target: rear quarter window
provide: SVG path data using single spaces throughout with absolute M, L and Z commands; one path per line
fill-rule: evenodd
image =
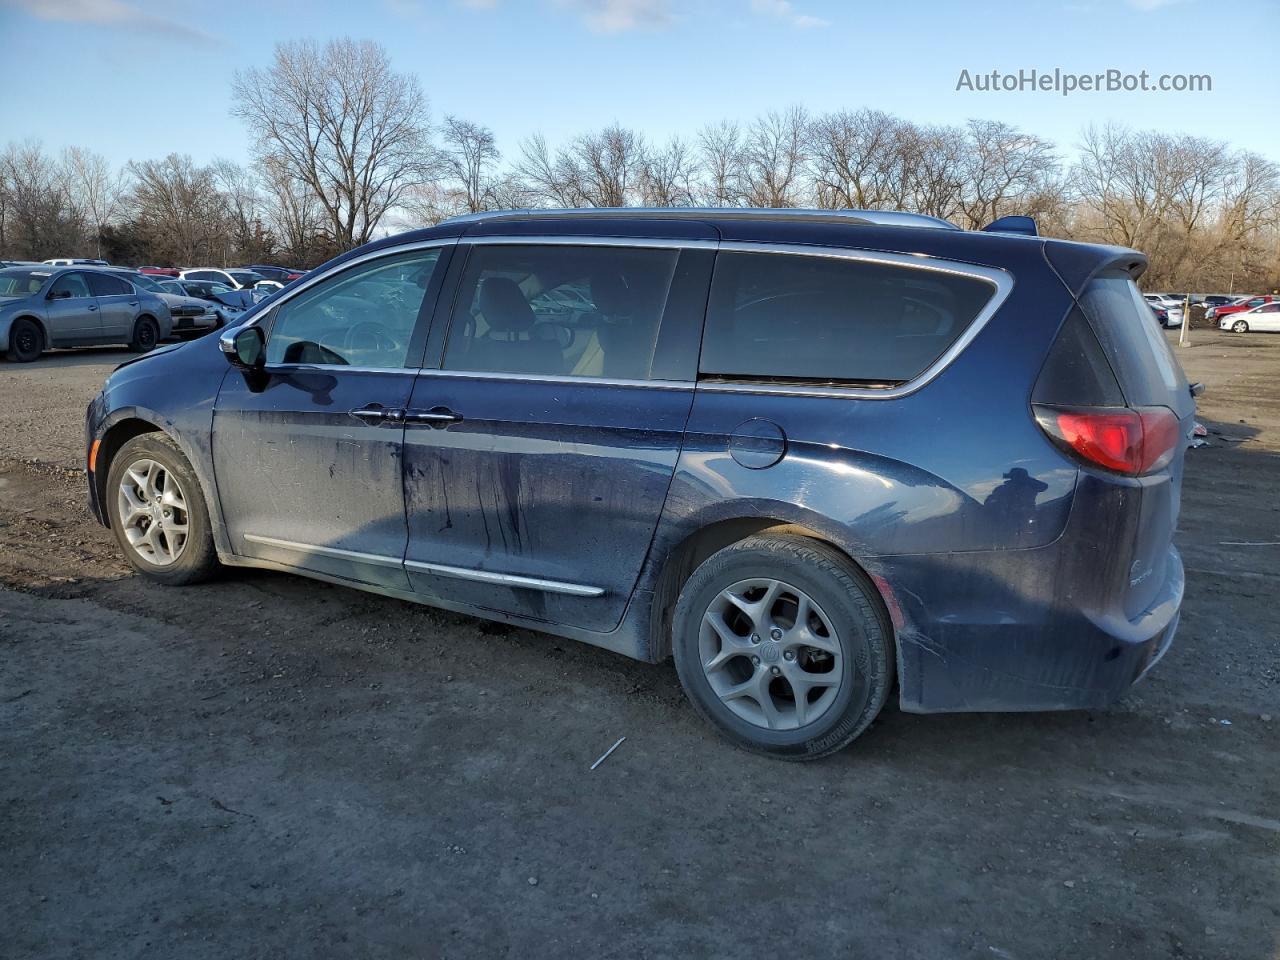
M 1080 297 L 1080 303 L 1112 368 L 1116 374 L 1128 403 L 1135 406 L 1162 405 L 1181 411 L 1189 405 L 1190 395 L 1185 377 L 1147 303 L 1128 274 L 1121 272 L 1107 272 L 1090 280 Z
M 921 375 L 961 337 L 995 295 L 995 285 L 983 279 L 955 273 L 840 257 L 771 253 L 725 252 L 717 258 L 700 361 L 700 375 L 706 379 L 752 380 L 897 385 Z

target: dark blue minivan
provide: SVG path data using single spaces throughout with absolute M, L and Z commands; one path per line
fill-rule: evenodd
M 902 710 L 922 712 L 1087 708 L 1109 704 L 1147 671 L 1172 642 L 1184 589 L 1183 567 L 1172 542 L 1194 395 L 1134 283 L 1147 261 L 1133 250 L 1065 242 L 1017 232 L 969 232 L 928 217 L 878 211 L 687 210 L 515 211 L 468 217 L 375 242 L 336 259 L 249 312 L 221 336 L 155 351 L 116 370 L 88 409 L 88 484 L 94 510 L 140 573 L 172 586 L 207 578 L 219 564 L 282 570 L 579 639 L 650 663 L 673 657 L 689 701 L 728 738 L 751 749 L 798 759 L 838 750 L 866 729 L 895 688 Z

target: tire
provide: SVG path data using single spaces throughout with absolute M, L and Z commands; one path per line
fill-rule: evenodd
M 142 316 L 135 323 L 132 337 L 128 345 L 131 351 L 139 353 L 148 352 L 156 347 L 159 341 L 159 327 L 155 320 L 148 316 Z
M 6 354 L 7 359 L 13 362 L 32 362 L 39 357 L 44 348 L 44 335 L 39 325 L 30 319 L 21 318 L 14 321 L 9 331 L 9 347 Z
M 1238 333 L 1245 333 L 1249 332 L 1249 327 L 1247 322 L 1243 320 L 1236 320 L 1231 327 L 1232 331 Z
M 112 458 L 108 471 L 105 498 L 112 530 L 129 563 L 142 575 L 166 585 L 185 585 L 207 579 L 219 568 L 207 509 L 198 480 L 188 461 L 173 440 L 162 433 L 147 433 L 128 440 Z M 152 473 L 146 464 L 154 464 L 164 476 Z M 160 526 L 160 533 L 152 534 L 151 527 Z M 178 532 L 185 518 L 185 535 Z
M 673 658 L 683 689 L 696 710 L 733 743 L 748 750 L 790 760 L 811 760 L 839 751 L 869 726 L 886 702 L 894 677 L 892 631 L 880 597 L 867 577 L 836 550 L 808 537 L 765 533 L 727 546 L 704 561 L 683 585 L 673 616 Z M 795 621 L 802 594 L 810 603 L 805 629 Z M 800 688 L 793 678 L 805 686 L 803 710 L 795 695 Z M 754 614 L 744 612 L 739 602 L 747 601 Z M 763 607 L 777 583 L 768 612 Z

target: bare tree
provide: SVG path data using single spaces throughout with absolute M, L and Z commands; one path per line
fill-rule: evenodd
M 663 149 L 650 151 L 644 159 L 641 174 L 641 203 L 646 206 L 663 207 L 681 207 L 695 205 L 697 162 L 692 149 L 682 140 L 674 138 Z
M 1005 214 L 1030 214 L 1030 199 L 1056 176 L 1058 158 L 1051 143 L 1000 121 L 971 120 L 967 123 L 961 172 L 963 187 L 958 204 L 959 212 L 965 221 L 962 225 L 976 230 Z
M 539 134 L 528 138 L 522 145 L 522 158 L 516 169 L 529 193 L 541 201 L 564 207 L 622 207 L 630 205 L 638 198 L 647 155 L 644 138 L 634 131 L 613 125 L 598 132 L 580 135 L 552 155 L 544 137 Z
M 171 154 L 162 160 L 130 163 L 130 169 L 135 181 L 132 198 L 136 226 L 157 259 L 187 265 L 212 261 L 223 262 L 230 245 L 226 242 L 223 200 L 211 169 L 196 166 L 189 156 Z
M 101 257 L 101 233 L 104 227 L 112 223 L 121 211 L 121 204 L 127 181 L 123 171 L 114 171 L 105 157 L 82 147 L 73 146 L 64 150 L 62 157 L 62 173 L 65 189 L 72 205 L 82 211 L 95 257 Z
M 307 184 L 295 178 L 285 166 L 267 159 L 259 163 L 258 167 L 265 196 L 265 214 L 283 252 L 292 264 L 299 266 L 311 266 L 325 259 L 332 248 L 324 229 L 325 213 L 316 195 Z
M 723 121 L 703 127 L 697 136 L 704 184 L 703 189 L 707 202 L 716 207 L 729 207 L 741 205 L 744 199 L 744 163 L 741 131 L 737 124 L 727 121 Z
M 799 206 L 803 199 L 808 119 L 802 107 L 794 107 L 782 113 L 770 113 L 756 119 L 748 130 L 743 147 L 743 171 L 745 196 L 750 206 L 773 208 Z
M 965 159 L 966 144 L 963 132 L 951 126 L 917 127 L 911 126 L 901 147 L 905 174 L 902 179 L 903 195 L 896 200 L 895 209 L 907 210 L 950 220 L 955 216 L 961 204 L 965 183 L 962 165 Z
M 828 208 L 878 209 L 885 207 L 896 208 L 903 203 L 903 144 L 911 140 L 909 124 L 882 111 L 863 109 L 856 111 L 841 111 L 818 118 L 811 124 L 808 141 L 818 206 Z
M 5 197 L 5 241 L 7 255 L 36 260 L 57 256 L 73 255 L 83 242 L 84 222 L 82 213 L 73 203 L 56 161 L 46 153 L 39 142 L 29 141 L 21 144 L 10 143 L 0 158 L 0 179 Z
M 313 41 L 296 41 L 277 45 L 272 66 L 237 73 L 233 82 L 234 113 L 248 124 L 259 158 L 285 168 L 292 177 L 313 190 L 325 212 L 331 239 L 343 250 L 367 242 L 386 213 L 396 206 L 409 188 L 432 178 L 428 106 L 415 75 L 393 72 L 387 52 L 376 43 L 343 38 L 321 47 Z
M 460 212 L 475 213 L 491 208 L 494 197 L 494 169 L 500 158 L 493 132 L 487 127 L 452 116 L 446 116 L 442 130 L 441 166 L 458 196 Z

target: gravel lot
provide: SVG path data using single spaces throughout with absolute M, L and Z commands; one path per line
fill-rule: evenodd
M 1152 677 L 1107 712 L 916 717 L 889 710 L 850 750 L 802 767 L 740 753 L 715 737 L 684 703 L 671 666 L 647 666 L 561 640 L 283 575 L 245 571 L 181 591 L 148 585 L 127 572 L 108 533 L 87 518 L 79 475 L 83 406 L 124 353 L 106 350 L 51 355 L 28 367 L 0 364 L 0 955 L 16 958 L 209 957 L 687 957 L 1276 958 L 1280 928 L 1280 499 L 1280 337 L 1197 330 L 1181 356 L 1191 378 L 1210 385 L 1200 407 L 1214 444 L 1190 452 L 1180 537 L 1190 579 L 1180 637 Z M 593 773 L 589 765 L 622 735 L 628 740 Z

